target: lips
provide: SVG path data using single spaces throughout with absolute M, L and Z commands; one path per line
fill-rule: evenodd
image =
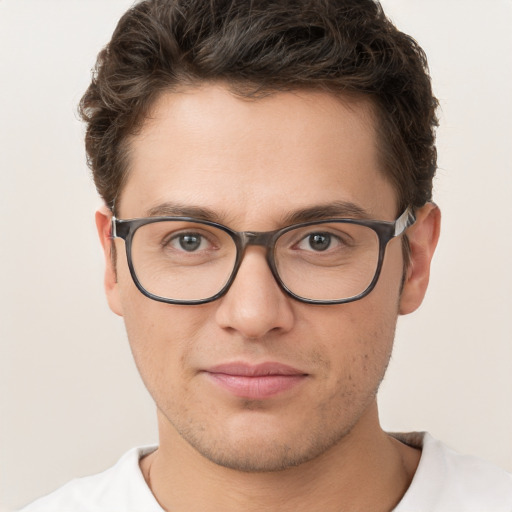
M 269 362 L 257 365 L 253 365 L 237 362 L 236 363 L 222 364 L 208 369 L 205 372 L 208 378 L 216 385 L 235 396 L 248 399 L 260 400 L 272 397 L 290 390 L 300 384 L 307 378 L 307 374 L 293 367 L 274 362 Z

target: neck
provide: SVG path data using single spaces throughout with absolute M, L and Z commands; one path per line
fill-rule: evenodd
M 165 418 L 159 417 L 160 441 L 159 449 L 141 461 L 141 468 L 149 486 L 164 510 L 211 512 L 221 510 L 227 512 L 243 510 L 249 512 L 264 510 L 271 512 L 297 512 L 317 510 L 337 512 L 362 510 L 389 511 L 395 507 L 409 486 L 419 461 L 419 452 L 400 443 L 383 432 L 378 423 L 377 407 L 375 403 L 348 435 L 319 457 L 298 466 L 275 472 L 242 472 L 220 466 L 206 459 L 180 437 Z

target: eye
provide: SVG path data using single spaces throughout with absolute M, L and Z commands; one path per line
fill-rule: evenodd
M 308 242 L 310 247 L 315 250 L 319 251 L 323 251 L 329 248 L 331 244 L 331 235 L 324 233 L 317 233 L 309 236 Z
M 317 232 L 309 234 L 305 237 L 297 244 L 297 248 L 301 250 L 312 250 L 318 252 L 325 251 L 335 245 L 340 245 L 340 240 L 329 233 L 325 232 Z
M 174 249 L 183 250 L 187 252 L 195 252 L 199 250 L 204 250 L 208 249 L 210 244 L 206 238 L 202 235 L 198 233 L 180 233 L 174 236 L 164 244 L 170 246 Z

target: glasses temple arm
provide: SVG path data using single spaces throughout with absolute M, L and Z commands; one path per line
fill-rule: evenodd
M 409 227 L 415 223 L 416 219 L 412 207 L 408 207 L 400 216 L 395 222 L 395 230 L 394 235 L 395 237 L 400 235 Z

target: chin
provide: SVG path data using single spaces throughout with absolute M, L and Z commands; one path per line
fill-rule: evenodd
M 252 473 L 259 473 L 283 471 L 313 461 L 332 449 L 343 439 L 351 429 L 338 426 L 334 431 L 327 430 L 322 427 L 307 429 L 304 424 L 297 428 L 282 422 L 277 425 L 253 420 L 250 424 L 230 431 L 224 428 L 222 432 L 200 429 L 189 429 L 179 431 L 180 436 L 202 456 L 214 464 L 241 472 Z

